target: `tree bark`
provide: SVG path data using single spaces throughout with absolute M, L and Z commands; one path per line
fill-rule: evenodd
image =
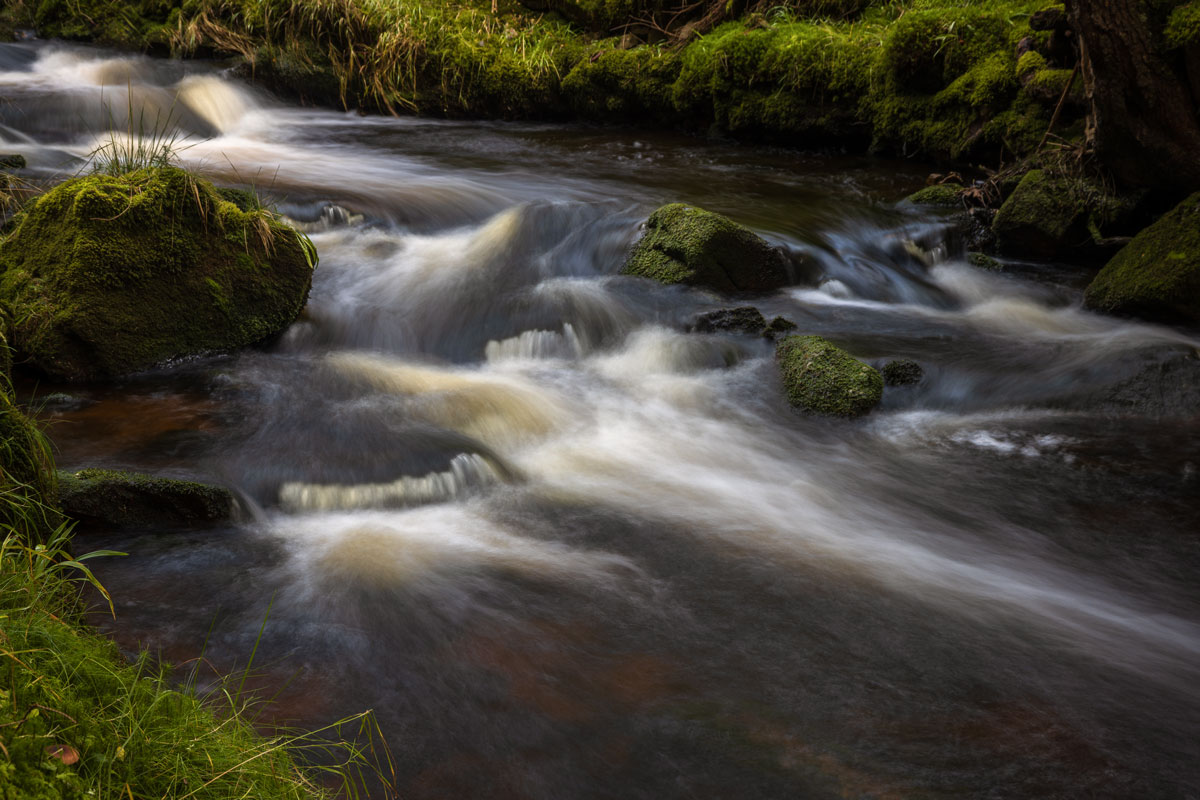
M 1186 77 L 1179 74 L 1155 46 L 1155 32 L 1143 14 L 1140 0 L 1065 0 L 1066 9 L 1079 41 L 1081 67 L 1091 110 L 1089 133 L 1093 138 L 1097 154 L 1119 183 L 1128 187 L 1159 187 L 1179 194 L 1200 189 L 1200 116 Z

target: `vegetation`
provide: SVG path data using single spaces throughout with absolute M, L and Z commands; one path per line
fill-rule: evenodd
M 382 111 L 481 116 L 631 119 L 800 145 L 857 143 L 910 154 L 957 157 L 1026 154 L 1036 146 L 1048 125 L 1051 110 L 1024 91 L 1017 75 L 1019 41 L 1046 37 L 1029 29 L 1029 16 L 1046 1 L 954 2 L 919 0 L 903 5 L 881 0 L 828 0 L 757 5 L 741 2 L 688 8 L 709 9 L 702 20 L 658 0 L 550 0 L 538 13 L 506 0 L 495 15 L 481 0 L 400 3 L 383 0 L 71 0 L 16 1 L 4 15 L 39 28 L 43 34 L 176 54 L 229 54 L 241 57 L 252 74 L 274 88 L 311 99 Z
M 877 370 L 853 357 L 824 338 L 817 336 L 788 336 L 777 345 L 776 356 L 789 402 L 795 407 L 815 414 L 846 417 L 857 417 L 866 414 L 880 402 L 885 381 Z
M 1108 312 L 1143 316 L 1195 325 L 1200 324 L 1200 193 L 1191 196 L 1170 212 L 1140 233 L 1105 266 L 1087 289 L 1084 303 L 1089 307 Z
M 220 196 L 211 184 L 180 169 L 153 161 L 149 167 L 118 157 L 106 162 L 112 169 L 72 179 L 48 191 L 31 204 L 0 250 L 0 299 L 19 311 L 14 326 L 13 345 L 26 361 L 43 372 L 72 379 L 112 377 L 144 369 L 169 358 L 248 345 L 281 331 L 296 318 L 307 298 L 315 256 L 311 243 L 263 209 L 244 211 Z
M 723 216 L 677 202 L 657 209 L 646 222 L 646 233 L 632 250 L 623 269 L 624 273 L 653 279 L 666 284 L 683 284 L 703 286 L 721 291 L 760 291 L 778 288 L 788 282 L 787 257 L 754 233 Z

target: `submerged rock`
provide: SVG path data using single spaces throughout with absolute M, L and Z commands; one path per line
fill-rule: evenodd
M 889 386 L 899 386 L 915 384 L 920 382 L 924 376 L 924 371 L 918 362 L 911 359 L 899 359 L 887 362 L 882 369 L 882 376 L 885 384 Z
M 790 283 L 788 259 L 782 252 L 746 228 L 721 215 L 676 202 L 659 208 L 648 219 L 644 236 L 633 248 L 622 270 L 626 274 L 650 278 L 665 284 L 683 284 L 706 287 L 720 291 L 765 291 L 779 288 Z
M 1200 324 L 1200 192 L 1187 199 L 1140 233 L 1111 259 L 1087 288 L 1084 301 L 1086 307 L 1111 313 L 1139 316 L 1164 321 Z
M 114 527 L 167 526 L 173 527 L 203 525 L 229 520 L 234 508 L 234 498 L 228 490 L 199 483 L 158 477 L 137 473 L 97 469 L 85 469 L 72 473 L 59 471 L 59 495 L 63 510 L 69 516 L 87 524 Z
M 766 320 L 758 309 L 752 306 L 740 306 L 732 308 L 725 308 L 703 313 L 697 317 L 692 327 L 696 332 L 709 333 L 727 332 L 760 335 L 765 332 L 767 325 Z
M 883 378 L 877 370 L 853 357 L 824 338 L 817 336 L 791 336 L 782 340 L 777 347 L 776 355 L 788 400 L 793 406 L 813 413 L 834 416 L 856 417 L 866 414 L 880 402 L 884 385 Z
M 39 198 L 0 250 L 0 298 L 15 311 L 13 346 L 28 363 L 49 375 L 70 379 L 109 378 L 140 371 L 171 358 L 244 347 L 278 334 L 296 318 L 306 301 L 317 256 L 309 241 L 262 209 L 246 211 L 226 199 L 208 182 L 172 166 L 114 176 L 98 174 L 68 180 Z
M 968 252 L 966 259 L 971 266 L 984 270 L 1000 272 L 1004 271 L 1004 266 L 994 258 L 983 253 L 977 252 Z

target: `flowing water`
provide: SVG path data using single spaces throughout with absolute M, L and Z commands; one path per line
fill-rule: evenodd
M 1003 275 L 969 268 L 947 239 L 945 220 L 893 203 L 923 182 L 921 165 L 740 147 L 657 134 L 572 127 L 395 119 L 295 108 L 252 91 L 213 65 L 166 63 L 60 46 L 0 45 L 0 150 L 24 153 L 36 180 L 77 173 L 94 147 L 138 128 L 177 130 L 180 160 L 221 183 L 256 186 L 310 233 L 321 257 L 306 315 L 269 348 L 181 363 L 110 386 L 25 386 L 51 427 L 62 467 L 111 466 L 221 482 L 242 495 L 240 522 L 217 530 L 88 536 L 81 547 L 118 547 L 130 556 L 95 563 L 118 608 L 105 627 L 129 650 L 145 646 L 180 664 L 201 655 L 220 671 L 244 665 L 266 620 L 255 663 L 276 719 L 310 727 L 372 707 L 397 759 L 402 798 L 1183 798 L 1200 796 L 1200 449 L 1195 334 L 1089 314 L 1079 307 L 1086 271 L 1016 263 Z M 678 199 L 727 213 L 806 260 L 798 286 L 750 301 L 879 365 L 892 356 L 919 359 L 927 374 L 918 386 L 887 388 L 882 408 L 858 422 L 806 418 L 787 408 L 767 340 L 686 332 L 696 313 L 745 301 L 618 276 L 624 253 L 654 206 Z

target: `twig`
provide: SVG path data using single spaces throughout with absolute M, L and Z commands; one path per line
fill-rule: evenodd
M 1072 86 L 1081 66 L 1081 62 L 1077 60 L 1071 75 L 1064 88 L 1054 111 L 1048 127 L 1035 151 L 1039 153 L 1046 143 L 1059 118 L 1062 109 Z

